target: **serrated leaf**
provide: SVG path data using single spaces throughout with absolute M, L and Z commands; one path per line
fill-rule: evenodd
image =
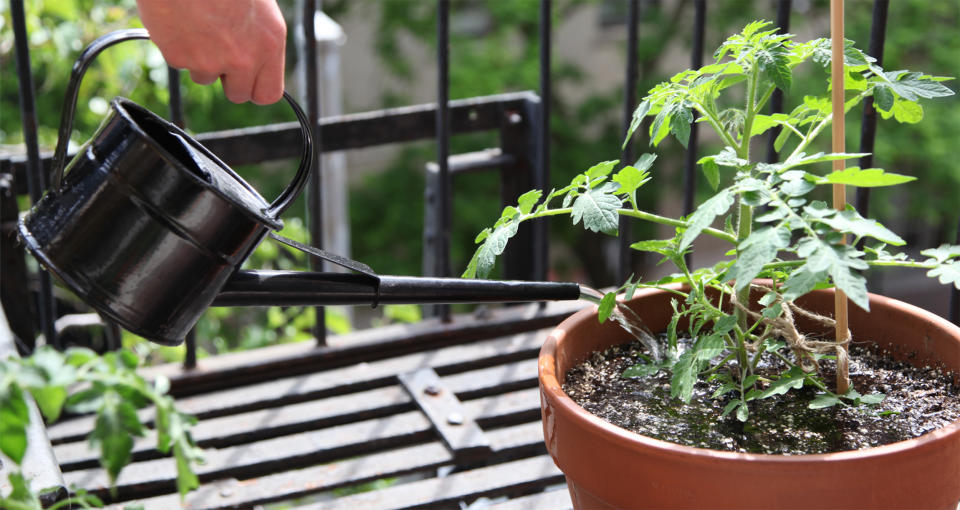
M 922 121 L 924 113 L 922 106 L 920 104 L 913 102 L 901 100 L 896 100 L 892 109 L 893 117 L 900 123 L 914 124 Z
M 921 253 L 921 255 L 935 259 L 936 262 L 941 263 L 951 258 L 960 257 L 960 245 L 953 245 L 943 244 L 936 248 L 925 249 Z
M 749 165 L 749 161 L 745 159 L 740 158 L 732 147 L 727 146 L 719 153 L 714 156 L 714 160 L 719 166 L 741 167 Z
M 684 106 L 680 106 L 672 111 L 670 122 L 670 130 L 685 149 L 687 146 L 690 134 L 690 125 L 693 121 L 693 115 L 690 109 Z
M 496 261 L 496 257 L 502 254 L 508 243 L 509 239 L 517 233 L 519 224 L 512 221 L 504 225 L 499 226 L 488 235 L 484 242 L 477 250 L 468 265 L 462 276 L 465 278 L 486 278 L 490 273 Z
M 640 170 L 632 166 L 627 166 L 622 169 L 613 177 L 613 181 L 620 185 L 617 193 L 628 195 L 630 202 L 637 206 L 635 195 L 635 191 L 641 186 L 650 180 L 649 173 Z
M 518 207 L 521 213 L 528 214 L 533 210 L 533 208 L 539 200 L 543 193 L 539 190 L 532 190 L 525 193 L 518 198 Z
M 947 264 L 943 264 L 928 271 L 927 276 L 938 279 L 941 284 L 953 284 L 956 288 L 960 289 L 960 262 L 954 262 Z
M 700 162 L 703 172 L 708 182 L 713 190 L 716 191 L 719 185 L 719 167 L 712 157 L 701 158 Z
M 876 168 L 862 169 L 858 167 L 852 167 L 842 170 L 834 171 L 821 178 L 817 179 L 817 184 L 842 184 L 863 187 L 877 187 L 897 185 L 916 180 L 916 177 L 886 172 L 882 169 Z
M 844 291 L 851 301 L 865 310 L 870 311 L 865 278 L 855 271 L 867 268 L 867 263 L 854 256 L 857 252 L 851 247 L 843 245 L 834 246 L 819 239 L 805 238 L 798 247 L 798 256 L 808 260 L 793 272 L 784 284 L 784 299 L 793 300 L 813 289 L 817 284 L 829 277 L 837 288 Z
M 106 470 L 112 483 L 117 477 L 124 466 L 129 463 L 133 446 L 133 438 L 124 427 L 124 419 L 116 402 L 109 398 L 107 405 L 103 406 L 98 414 L 93 432 L 88 436 L 92 445 L 99 446 L 101 466 Z
M 774 148 L 777 152 L 781 151 L 783 147 L 793 133 L 793 131 L 789 129 L 783 129 L 777 137 L 774 142 Z
M 636 161 L 633 166 L 639 170 L 645 172 L 650 169 L 652 165 L 655 161 L 657 159 L 657 155 L 652 153 L 644 153 Z
M 672 397 L 681 399 L 684 403 L 688 403 L 692 397 L 693 389 L 698 373 L 695 354 L 688 350 L 682 354 L 674 365 L 671 380 L 671 395 Z
M 885 79 L 891 89 L 899 96 L 910 101 L 916 101 L 919 97 L 926 98 L 943 97 L 955 94 L 951 89 L 934 80 L 929 76 L 925 76 L 920 73 L 913 73 L 902 71 L 880 72 L 878 76 Z
M 628 129 L 627 134 L 623 143 L 621 149 L 625 148 L 633 134 L 640 125 L 644 118 L 650 110 L 650 102 L 647 100 L 643 100 L 634 111 L 630 125 Z
M 757 61 L 760 69 L 764 76 L 776 85 L 780 89 L 788 93 L 792 84 L 792 72 L 788 55 L 782 47 L 776 47 L 759 49 L 756 54 Z
M 713 330 L 715 334 L 720 335 L 726 334 L 731 331 L 735 327 L 737 323 L 737 319 L 735 315 L 723 315 L 720 319 L 716 320 L 714 326 Z
M 670 118 L 675 105 L 671 104 L 669 105 L 665 105 L 656 116 L 651 124 L 650 131 L 651 141 L 650 139 L 650 144 L 656 147 L 670 132 Z
M 834 215 L 823 217 L 816 220 L 828 225 L 832 228 L 839 231 L 852 233 L 858 236 L 864 236 L 871 237 L 885 243 L 897 246 L 905 245 L 905 241 L 896 234 L 885 227 L 875 220 L 864 218 L 851 208 L 849 208 Z
M 613 169 L 619 162 L 618 160 L 611 160 L 598 163 L 589 168 L 585 173 L 589 181 L 593 181 L 595 179 L 609 175 Z
M 790 238 L 790 230 L 783 227 L 764 227 L 753 232 L 738 246 L 738 257 L 726 276 L 731 280 L 736 280 L 736 290 L 744 289 L 761 272 L 764 265 L 773 261 L 780 250 L 789 246 Z
M 687 229 L 684 232 L 678 247 L 679 252 L 685 250 L 705 228 L 709 227 L 716 217 L 720 215 L 725 214 L 734 203 L 734 194 L 729 188 L 722 190 L 699 206 L 695 212 L 690 216 Z
M 750 135 L 751 137 L 759 135 L 771 128 L 780 125 L 786 120 L 787 116 L 784 114 L 780 114 L 768 115 L 758 114 L 755 115 Z
M 788 159 L 784 164 L 784 169 L 794 168 L 799 166 L 831 161 L 854 159 L 870 155 L 865 153 L 828 153 L 820 152 L 810 155 L 801 153 L 794 157 Z
M 621 199 L 613 194 L 617 185 L 613 183 L 608 183 L 600 187 L 589 190 L 577 197 L 573 204 L 571 216 L 574 225 L 582 221 L 585 228 L 595 232 L 602 232 L 615 235 L 619 226 L 619 215 L 617 211 L 622 205 Z
M 725 347 L 723 339 L 720 334 L 710 334 L 712 335 L 700 336 L 694 346 L 693 350 L 698 361 L 709 361 L 721 353 Z
M 808 404 L 808 408 L 813 409 L 820 409 L 830 407 L 836 405 L 840 403 L 840 398 L 835 395 L 824 393 L 816 396 L 813 401 Z
M 798 366 L 794 366 L 788 371 L 783 374 L 776 380 L 771 383 L 761 394 L 758 398 L 766 398 L 777 395 L 782 395 L 793 389 L 798 389 L 802 388 L 807 374 Z

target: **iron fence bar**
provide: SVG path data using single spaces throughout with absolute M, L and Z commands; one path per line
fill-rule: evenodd
M 302 68 L 305 73 L 305 99 L 313 140 L 313 152 L 311 173 L 307 191 L 307 213 L 311 246 L 322 249 L 323 245 L 322 176 L 322 163 L 321 158 L 322 150 L 321 132 L 319 125 L 321 110 L 317 72 L 317 47 L 315 25 L 315 17 L 318 7 L 316 0 L 304 0 L 302 18 L 303 42 L 304 46 L 302 54 L 306 63 Z M 326 346 L 325 308 L 315 307 L 315 321 L 313 332 L 318 346 Z M 310 258 L 311 269 L 322 272 L 324 263 L 320 259 Z
M 628 6 L 626 52 L 625 101 L 624 106 L 623 133 L 627 132 L 632 121 L 632 112 L 636 106 L 637 86 L 639 72 L 638 59 L 639 17 L 639 0 L 630 0 Z M 619 235 L 617 279 L 623 282 L 632 272 L 633 251 L 630 246 L 632 240 L 631 229 L 632 223 L 629 218 L 621 217 L 619 221 Z M 632 164 L 635 154 L 632 136 L 626 143 L 623 149 L 621 158 L 622 166 Z
M 537 147 L 538 151 L 534 182 L 536 188 L 544 190 L 548 189 L 550 178 L 550 138 L 551 128 L 550 121 L 552 94 L 551 85 L 551 46 L 552 0 L 540 0 L 539 9 L 539 90 L 540 96 L 539 125 Z M 547 270 L 549 255 L 549 247 L 545 222 L 535 222 L 534 229 L 534 251 L 532 255 L 534 262 L 534 280 L 545 280 L 547 276 Z
M 170 120 L 173 124 L 181 128 L 185 128 L 185 122 L 180 79 L 180 71 L 174 67 L 168 66 L 167 70 L 169 99 L 168 104 Z M 195 328 L 191 328 L 185 338 L 185 355 L 183 363 L 184 369 L 192 369 L 196 367 L 197 361 L 197 350 L 196 333 Z M 117 327 L 112 324 L 108 324 L 106 330 L 112 330 Z M 104 318 L 104 321 L 109 322 L 109 319 Z
M 789 32 L 790 13 L 792 5 L 792 0 L 777 0 L 777 9 L 776 22 L 779 34 L 785 34 Z M 768 137 L 766 161 L 769 163 L 773 163 L 777 161 L 779 157 L 778 152 L 775 148 L 775 141 L 782 129 L 779 125 L 771 128 Z M 784 108 L 784 100 L 783 91 L 776 87 L 770 99 L 770 110 L 771 114 L 782 113 Z
M 22 0 L 10 0 L 11 19 L 15 36 L 16 60 L 19 88 L 19 102 L 24 140 L 27 154 L 27 182 L 32 203 L 37 203 L 47 186 L 48 178 L 41 165 L 37 133 L 37 117 L 25 18 L 24 4 Z M 40 328 L 47 342 L 57 348 L 61 347 L 55 330 L 56 309 L 51 278 L 48 273 L 38 269 L 39 289 L 37 301 L 37 311 Z
M 864 102 L 861 129 L 860 152 L 868 154 L 860 159 L 860 168 L 869 168 L 873 166 L 873 153 L 875 145 L 877 122 L 877 113 L 874 107 L 874 98 L 871 94 Z M 889 0 L 875 0 L 874 5 L 868 54 L 877 59 L 877 65 L 882 66 Z M 858 187 L 855 196 L 855 208 L 864 216 L 868 215 L 870 192 L 870 188 Z
M 449 253 L 450 243 L 452 184 L 449 169 L 449 150 L 450 136 L 449 129 L 450 121 L 449 98 L 449 8 L 449 0 L 437 0 L 437 95 L 436 130 L 438 175 L 437 204 L 439 208 L 438 230 L 435 244 L 437 252 L 434 276 L 448 277 L 451 270 Z M 446 305 L 437 306 L 436 311 L 445 323 L 451 320 L 450 307 Z
M 683 207 L 684 215 L 690 215 L 694 208 L 696 185 L 696 169 L 698 138 L 698 125 L 696 121 L 697 115 L 694 111 L 694 120 L 691 124 L 684 165 L 684 194 Z M 703 65 L 703 52 L 705 25 L 706 5 L 705 0 L 696 0 L 691 55 L 691 69 L 697 69 Z M 692 253 L 688 252 L 685 256 L 686 264 L 691 265 Z

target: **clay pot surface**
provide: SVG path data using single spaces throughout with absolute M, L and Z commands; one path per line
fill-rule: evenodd
M 545 443 L 555 463 L 565 474 L 575 508 L 672 509 L 801 509 L 829 508 L 844 509 L 924 509 L 955 510 L 960 499 L 960 420 L 915 439 L 858 451 L 792 456 L 736 453 L 683 446 L 639 435 L 613 425 L 586 411 L 564 393 L 561 386 L 567 371 L 597 351 L 629 340 L 628 334 L 612 323 L 599 324 L 594 309 L 586 309 L 568 318 L 553 331 L 539 353 L 539 375 Z M 876 295 L 870 295 L 871 313 L 850 305 L 850 325 L 855 341 L 873 341 L 918 366 L 941 363 L 949 370 L 960 375 L 960 329 L 938 316 L 908 304 Z M 638 292 L 628 304 L 653 331 L 663 331 L 669 322 L 671 293 L 649 289 Z M 832 315 L 834 295 L 832 290 L 816 291 L 798 301 L 800 305 L 825 315 Z M 800 328 L 809 333 L 809 325 Z

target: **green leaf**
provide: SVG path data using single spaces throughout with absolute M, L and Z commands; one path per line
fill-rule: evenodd
M 782 46 L 776 46 L 771 48 L 762 48 L 757 50 L 756 57 L 761 73 L 779 88 L 785 92 L 789 92 L 792 82 L 792 71 L 790 65 L 789 55 Z
M 894 107 L 894 95 L 891 89 L 886 86 L 881 86 L 878 84 L 874 89 L 873 93 L 874 95 L 874 105 L 880 110 L 889 112 Z
M 956 288 L 960 289 L 960 262 L 954 262 L 941 265 L 928 271 L 927 276 L 938 279 L 941 284 L 953 284 Z
M 765 132 L 771 128 L 782 124 L 787 120 L 787 116 L 784 114 L 780 114 L 768 115 L 759 114 L 755 115 L 750 135 L 751 137 L 759 135 Z
M 736 281 L 736 290 L 744 289 L 761 272 L 764 265 L 773 261 L 776 257 L 779 251 L 789 246 L 790 238 L 790 230 L 784 227 L 764 227 L 753 232 L 738 246 L 738 257 L 727 275 L 728 279 Z
M 598 163 L 589 168 L 585 173 L 589 181 L 593 181 L 595 179 L 609 175 L 613 169 L 619 162 L 618 160 L 611 160 Z
M 723 338 L 719 333 L 699 337 L 693 348 L 697 361 L 708 361 L 722 353 L 725 346 Z
M 813 401 L 808 404 L 808 408 L 813 409 L 820 409 L 830 407 L 836 405 L 840 403 L 840 398 L 835 395 L 827 393 L 823 393 L 816 396 Z
M 896 234 L 883 226 L 875 220 L 863 218 L 851 207 L 834 215 L 818 219 L 817 221 L 824 223 L 836 230 L 843 232 L 848 232 L 858 236 L 872 237 L 885 243 L 897 246 L 905 245 L 905 241 Z
M 875 405 L 880 403 L 884 400 L 886 395 L 882 393 L 872 393 L 870 394 L 864 395 L 859 398 L 859 402 L 865 404 L 871 405 Z
M 793 389 L 798 389 L 802 388 L 807 375 L 800 367 L 794 365 L 790 370 L 783 374 L 776 380 L 771 383 L 761 394 L 759 398 L 766 398 L 777 395 L 782 395 Z
M 685 250 L 705 228 L 709 227 L 716 217 L 720 215 L 725 214 L 734 203 L 734 193 L 728 188 L 722 190 L 699 206 L 695 212 L 690 216 L 687 229 L 684 232 L 678 247 L 679 252 Z
M 951 89 L 934 80 L 930 76 L 926 76 L 921 73 L 901 71 L 882 72 L 877 74 L 880 78 L 886 80 L 888 86 L 899 96 L 910 101 L 916 101 L 919 97 L 926 98 L 943 97 L 955 94 Z
M 610 316 L 616 306 L 616 293 L 610 292 L 604 295 L 598 307 L 598 318 L 600 323 L 605 322 Z
M 573 205 L 571 216 L 574 225 L 582 220 L 585 228 L 595 232 L 602 232 L 615 235 L 619 226 L 619 215 L 617 211 L 622 205 L 621 199 L 613 194 L 617 187 L 617 183 L 607 183 L 600 187 L 589 190 L 577 197 Z M 516 233 L 515 229 L 512 235 Z
M 41 386 L 43 387 L 30 388 L 30 392 L 38 406 L 44 417 L 50 422 L 56 421 L 59 417 L 67 397 L 67 391 L 65 387 L 61 386 Z
M 714 333 L 718 335 L 722 335 L 727 333 L 733 330 L 737 323 L 737 317 L 734 315 L 723 315 L 720 319 L 716 320 L 713 329 Z
M 649 173 L 638 169 L 633 166 L 627 166 L 622 169 L 613 177 L 613 181 L 620 185 L 616 193 L 626 194 L 631 203 L 637 206 L 635 195 L 635 191 L 641 186 L 650 180 Z
M 820 239 L 806 238 L 798 245 L 798 256 L 808 260 L 793 272 L 784 284 L 784 299 L 793 300 L 810 291 L 829 275 L 835 286 L 845 292 L 850 300 L 865 310 L 870 311 L 865 278 L 855 271 L 868 268 L 864 261 L 856 257 L 857 251 L 851 247 L 844 245 L 834 246 Z
M 724 408 L 722 412 L 721 416 L 726 416 L 736 408 L 742 404 L 742 400 L 737 399 L 729 402 Z
M 529 214 L 533 209 L 533 208 L 539 200 L 543 193 L 539 190 L 532 190 L 525 193 L 518 198 L 518 208 L 522 214 Z
M 199 480 L 192 468 L 191 463 L 193 459 L 190 455 L 183 451 L 183 448 L 178 444 L 174 449 L 174 455 L 176 460 L 177 472 L 177 483 L 178 491 L 182 497 L 199 486 Z
M 649 111 L 651 106 L 649 101 L 645 99 L 638 106 L 634 112 L 627 134 L 623 143 L 621 149 L 625 148 L 627 144 L 637 128 L 639 127 L 643 119 Z
M 688 350 L 682 354 L 674 365 L 671 380 L 671 396 L 677 398 L 681 399 L 684 403 L 688 403 L 692 397 L 693 388 L 697 378 L 698 372 L 698 366 L 694 352 Z
M 21 463 L 27 447 L 26 428 L 30 420 L 28 405 L 21 388 L 17 384 L 13 383 L 0 388 L 0 451 L 16 463 Z
M 14 471 L 8 468 L 8 481 L 10 489 L 10 494 L 6 497 L 0 496 L 0 508 L 15 510 L 43 510 L 43 506 L 41 502 L 31 489 L 28 481 L 21 472 Z
M 646 377 L 655 374 L 660 371 L 662 367 L 660 365 L 653 363 L 638 363 L 629 367 L 621 374 L 621 378 L 629 378 Z
M 639 170 L 645 172 L 650 169 L 653 164 L 657 158 L 657 155 L 652 153 L 644 153 L 636 161 L 633 166 Z
M 810 155 L 802 153 L 787 160 L 784 164 L 783 168 L 784 170 L 800 166 L 823 162 L 839 160 L 845 160 L 859 158 L 869 155 L 865 153 L 828 153 L 821 152 Z
M 680 106 L 672 111 L 670 122 L 670 130 L 685 149 L 687 146 L 690 133 L 690 126 L 693 121 L 693 115 L 690 109 L 684 106 Z
M 737 408 L 736 415 L 737 419 L 742 422 L 746 422 L 749 416 L 749 410 L 746 404 L 741 402 L 740 406 Z
M 132 437 L 124 426 L 125 419 L 119 406 L 118 397 L 106 398 L 106 404 L 99 410 L 94 429 L 88 437 L 91 444 L 100 448 L 100 465 L 106 470 L 113 484 L 122 469 L 130 462 L 133 445 Z
M 672 104 L 670 105 L 665 105 L 658 113 L 651 124 L 650 129 L 650 135 L 651 137 L 650 144 L 657 147 L 661 141 L 670 133 L 670 119 L 672 116 L 672 111 L 676 106 Z
M 882 169 L 877 168 L 863 169 L 856 167 L 852 167 L 842 170 L 838 170 L 816 180 L 817 184 L 842 184 L 863 187 L 877 187 L 897 185 L 916 180 L 915 177 L 886 172 Z
M 896 120 L 901 123 L 913 124 L 918 123 L 923 119 L 924 112 L 921 104 L 908 101 L 898 100 L 893 105 L 892 112 L 895 119 Z
M 945 261 L 956 257 L 960 257 L 960 245 L 954 245 L 942 244 L 940 247 L 927 249 L 922 251 L 921 254 L 932 259 L 936 262 L 941 263 Z
M 463 274 L 463 278 L 486 278 L 490 273 L 496 261 L 496 257 L 502 254 L 508 243 L 509 239 L 516 235 L 519 226 L 518 222 L 512 221 L 498 227 L 489 234 L 482 245 L 478 248 Z
M 702 165 L 702 169 L 705 176 L 712 189 L 716 191 L 719 185 L 719 167 L 713 157 L 705 157 L 698 162 Z

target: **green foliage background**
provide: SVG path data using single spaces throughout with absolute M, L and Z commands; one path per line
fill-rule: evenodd
M 960 159 L 952 157 L 954 140 L 960 138 L 960 100 L 955 95 L 926 110 L 924 122 L 917 126 L 882 125 L 877 136 L 876 162 L 893 171 L 920 177 L 919 183 L 908 187 L 911 195 L 877 193 L 872 203 L 881 221 L 902 218 L 936 233 L 927 245 L 950 239 L 957 219 L 956 197 L 960 184 Z M 407 145 L 390 165 L 351 190 L 352 256 L 387 274 L 421 274 L 423 166 L 437 156 L 433 143 Z M 486 29 L 480 35 L 453 31 L 451 43 L 450 98 L 459 98 L 538 88 L 538 2 L 534 0 L 460 0 L 452 3 L 452 12 L 474 9 L 487 17 Z M 133 0 L 26 0 L 41 142 L 44 150 L 52 150 L 70 66 L 83 45 L 109 30 L 139 25 Z M 557 186 L 598 161 L 619 158 L 623 131 L 623 89 L 601 90 L 591 86 L 594 79 L 576 62 L 567 61 L 555 51 L 553 65 L 554 96 L 551 117 L 552 181 Z M 920 68 L 937 75 L 960 76 L 960 2 L 891 1 L 884 64 L 885 69 Z M 156 112 L 165 113 L 167 72 L 159 53 L 148 43 L 127 43 L 106 51 L 88 73 L 81 91 L 74 140 L 85 140 L 99 122 L 108 98 L 125 95 Z M 380 101 L 384 107 L 411 103 L 404 91 L 421 71 L 402 48 L 401 39 L 410 39 L 430 49 L 435 48 L 435 2 L 404 0 L 336 0 L 323 3 L 334 20 L 371 5 L 380 10 L 375 43 L 377 62 L 389 70 L 399 87 L 385 88 Z M 639 95 L 688 64 L 693 1 L 642 1 Z M 313 320 L 311 311 L 270 309 L 255 311 L 211 310 L 198 328 L 205 349 L 212 352 L 306 338 Z M 291 120 L 293 116 L 283 104 L 267 107 L 229 104 L 218 86 L 195 86 L 185 75 L 181 77 L 189 131 L 199 132 Z M 455 273 L 467 265 L 475 234 L 499 215 L 497 176 L 472 174 L 455 180 L 453 263 Z M 557 277 L 574 278 L 596 285 L 616 284 L 600 234 L 579 232 L 556 220 L 551 225 L 555 258 L 551 263 Z M 9 4 L 0 2 L 0 152 L 17 152 L 22 141 Z M 714 46 L 749 19 L 774 19 L 776 2 L 731 0 L 708 3 L 706 49 Z M 658 186 L 641 189 L 638 201 L 649 204 L 678 196 L 683 155 L 678 143 L 664 143 L 655 169 Z M 617 0 L 562 0 L 554 2 L 554 32 L 583 8 L 599 4 L 612 22 L 600 28 L 622 45 L 626 2 Z M 827 34 L 828 0 L 796 2 L 790 32 Z M 867 47 L 873 2 L 852 0 L 846 4 L 846 36 Z M 269 197 L 284 185 L 288 172 L 272 167 L 266 172 L 251 167 L 239 170 Z M 249 265 L 256 267 L 305 267 L 305 261 L 284 255 L 275 245 L 264 243 Z M 496 146 L 495 134 L 453 137 L 452 153 Z M 848 116 L 848 150 L 859 146 L 859 114 Z M 288 236 L 305 237 L 302 221 L 288 220 Z M 563 90 L 578 87 L 586 91 L 585 99 L 573 102 Z M 793 86 L 807 91 L 814 77 L 798 76 Z M 280 2 L 293 28 L 294 1 Z M 702 140 L 701 155 L 717 151 L 712 139 Z M 290 30 L 288 69 L 293 69 L 296 59 Z M 636 231 L 634 238 L 649 237 L 653 232 Z

